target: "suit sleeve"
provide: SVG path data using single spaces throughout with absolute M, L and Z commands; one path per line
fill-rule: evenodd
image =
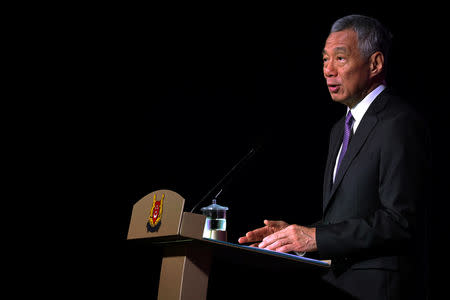
M 377 209 L 363 218 L 352 218 L 335 224 L 319 225 L 316 230 L 316 237 L 319 254 L 323 257 L 329 257 L 357 255 L 395 255 L 407 248 L 412 238 L 416 221 L 417 203 L 423 200 L 426 195 L 426 184 L 430 161 L 429 152 L 430 148 L 428 130 L 423 121 L 405 114 L 401 114 L 391 120 L 385 121 L 382 125 L 383 137 L 379 152 L 379 182 L 378 191 L 379 203 Z M 359 202 L 365 199 L 358 199 Z

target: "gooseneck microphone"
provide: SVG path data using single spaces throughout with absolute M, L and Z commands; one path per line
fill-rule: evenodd
M 255 153 L 255 151 L 253 147 L 245 156 L 232 167 L 230 171 L 228 171 L 225 175 L 208 193 L 194 206 L 190 212 L 193 213 L 201 203 L 203 203 L 206 199 L 210 197 L 212 193 L 218 189 L 220 186 L 220 191 L 216 194 L 214 198 L 217 198 L 223 190 L 227 184 L 231 181 L 231 175 L 240 167 L 252 157 Z

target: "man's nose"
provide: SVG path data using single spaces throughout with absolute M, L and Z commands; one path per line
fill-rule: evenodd
M 337 71 L 332 61 L 330 61 L 325 64 L 323 70 L 325 78 L 326 77 L 333 77 L 337 75 Z

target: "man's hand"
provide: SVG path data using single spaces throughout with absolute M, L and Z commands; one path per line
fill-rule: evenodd
M 266 226 L 250 231 L 243 237 L 239 238 L 238 243 L 253 243 L 251 246 L 272 250 L 279 252 L 289 252 L 293 251 L 298 252 L 308 252 L 317 251 L 316 236 L 316 228 L 310 228 L 297 225 L 290 225 L 283 221 L 275 221 L 265 220 L 264 223 Z
M 242 244 L 243 243 L 255 243 L 250 246 L 252 246 L 257 247 L 259 242 L 261 242 L 264 238 L 289 226 L 289 224 L 283 221 L 276 221 L 264 220 L 264 223 L 266 226 L 247 232 L 245 236 L 239 238 L 238 242 Z
M 289 226 L 272 234 L 265 237 L 258 247 L 279 252 L 284 252 L 284 253 L 293 251 L 298 252 L 308 252 L 317 251 L 316 236 L 316 228 L 310 228 L 297 225 L 289 225 Z

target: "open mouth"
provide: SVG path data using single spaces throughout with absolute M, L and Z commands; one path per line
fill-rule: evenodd
M 340 85 L 336 84 L 328 84 L 328 88 L 331 93 L 335 93 L 339 91 Z

